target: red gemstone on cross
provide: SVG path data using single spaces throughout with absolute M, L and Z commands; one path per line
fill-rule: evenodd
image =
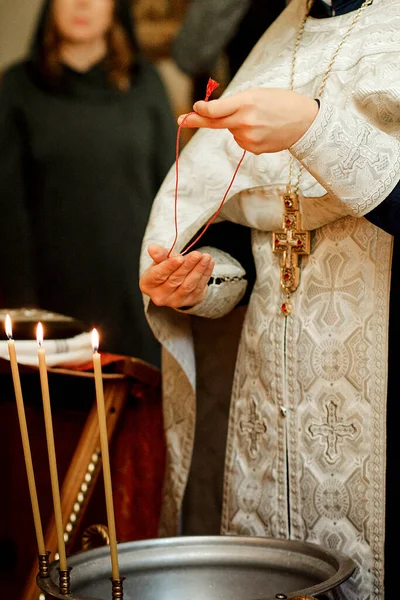
M 304 246 L 303 245 L 303 241 L 299 239 L 297 242 L 297 246 L 300 247 Z
M 280 242 L 279 243 L 279 239 L 276 238 L 275 241 L 275 245 L 276 247 L 279 246 Z
M 291 226 L 292 222 L 292 220 L 291 219 L 287 219 L 286 222 L 286 226 L 289 227 Z
M 287 282 L 289 279 L 291 279 L 291 275 L 289 273 L 285 273 L 284 278 Z
M 288 200 L 285 201 L 285 207 L 287 208 L 291 208 L 293 204 L 292 205 L 292 201 L 288 199 Z

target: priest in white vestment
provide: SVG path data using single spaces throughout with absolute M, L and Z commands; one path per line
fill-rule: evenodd
M 262 37 L 220 100 L 198 103 L 184 125 L 202 128 L 184 150 L 179 160 L 178 240 L 174 251 L 181 253 L 217 210 L 243 152 L 247 151 L 221 213 L 192 253 L 166 258 L 174 238 L 174 204 L 175 170 L 170 171 L 156 199 L 143 244 L 141 285 L 148 319 L 163 348 L 164 408 L 168 458 L 161 529 L 162 535 L 177 535 L 193 452 L 196 412 L 196 388 L 205 383 L 196 373 L 194 332 L 202 320 L 213 319 L 213 337 L 208 339 L 208 355 L 217 365 L 221 354 L 232 350 L 226 324 L 246 297 L 246 309 L 234 372 L 227 430 L 221 533 L 305 540 L 335 548 L 354 558 L 359 568 L 343 590 L 344 597 L 354 600 L 394 598 L 395 534 L 399 519 L 385 508 L 396 504 L 395 485 L 395 418 L 386 419 L 398 399 L 388 394 L 389 318 L 393 239 L 400 229 L 398 219 L 400 167 L 400 3 L 396 0 L 334 0 L 329 4 L 316 0 L 310 11 L 305 0 L 294 0 Z M 231 239 L 224 244 L 223 223 L 248 233 L 238 235 L 254 261 L 252 277 Z

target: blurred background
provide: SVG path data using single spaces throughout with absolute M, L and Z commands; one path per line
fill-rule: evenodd
M 191 107 L 193 98 L 198 99 L 202 94 L 193 96 L 196 88 L 196 78 L 212 76 L 219 79 L 221 86 L 219 95 L 250 50 L 268 26 L 279 14 L 288 0 L 275 0 L 268 2 L 260 0 L 180 0 L 132 0 L 132 7 L 139 46 L 144 55 L 157 65 L 166 83 L 175 112 L 177 116 Z M 0 71 L 12 62 L 25 56 L 42 4 L 42 0 L 0 0 Z M 173 45 L 179 33 L 181 34 L 177 49 L 173 53 Z M 201 47 L 205 53 L 205 60 L 201 61 L 198 56 Z M 210 23 L 207 19 L 216 19 L 224 23 Z M 186 17 L 185 32 L 179 32 Z M 191 47 L 186 46 L 189 37 L 193 38 Z
M 156 63 L 165 80 L 174 108 L 174 112 L 178 115 L 186 111 L 191 106 L 192 78 L 181 71 L 171 58 L 172 43 L 182 22 L 190 0 L 133 0 L 133 10 L 135 18 L 137 36 L 142 52 Z M 15 61 L 24 57 L 26 53 L 43 4 L 42 0 L 0 0 L 0 71 Z

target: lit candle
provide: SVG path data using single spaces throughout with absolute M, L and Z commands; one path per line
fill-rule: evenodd
M 102 461 L 107 515 L 110 545 L 110 549 L 112 569 L 112 577 L 115 581 L 120 578 L 119 571 L 117 546 L 115 520 L 113 502 L 110 464 L 104 398 L 103 383 L 101 363 L 101 355 L 98 353 L 99 341 L 98 333 L 95 328 L 92 333 L 93 360 L 96 395 L 97 403 Z
M 11 318 L 7 314 L 5 322 L 5 329 L 8 340 L 8 350 L 16 401 L 18 415 L 24 456 L 28 482 L 30 498 L 32 507 L 34 524 L 38 548 L 39 555 L 45 555 L 46 553 L 40 514 L 34 473 L 28 432 L 20 379 L 15 344 L 12 335 L 12 329 Z
M 61 571 L 67 570 L 67 565 L 64 538 L 60 496 L 54 438 L 48 380 L 45 350 L 43 347 L 43 328 L 40 322 L 37 327 L 38 357 L 43 406 L 50 471 L 54 510 L 57 536 L 59 559 L 59 567 Z

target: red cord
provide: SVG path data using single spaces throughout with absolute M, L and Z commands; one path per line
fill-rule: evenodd
M 178 128 L 176 142 L 175 180 L 174 214 L 175 237 L 167 256 L 169 258 L 177 242 L 178 236 L 178 198 L 179 176 L 179 159 L 180 137 L 182 128 L 187 118 L 196 112 L 191 112 L 185 116 Z M 215 220 L 221 211 L 225 202 L 227 196 L 233 184 L 237 174 L 246 154 L 246 150 L 245 149 L 242 155 L 227 189 L 217 210 L 208 221 L 194 241 L 180 254 L 185 255 L 200 239 Z M 213 90 L 220 85 L 210 78 L 207 85 L 205 100 L 207 102 Z
M 246 150 L 245 149 L 236 168 L 234 174 L 228 187 L 218 208 L 216 212 L 212 216 L 206 224 L 200 233 L 196 238 L 182 253 L 182 255 L 186 254 L 200 239 L 204 235 L 206 231 L 209 227 L 214 221 L 217 217 L 221 211 L 225 202 L 227 196 L 233 184 L 239 169 L 243 161 L 246 154 Z
M 167 258 L 169 258 L 176 244 L 178 237 L 178 216 L 177 212 L 178 204 L 178 197 L 179 175 L 179 168 L 178 164 L 179 158 L 180 138 L 182 127 L 187 118 L 191 115 L 196 113 L 192 112 L 186 115 L 178 128 L 176 140 L 176 146 L 175 153 L 176 151 L 175 172 L 175 185 L 174 208 L 174 217 L 175 237 L 171 247 L 168 253 Z

